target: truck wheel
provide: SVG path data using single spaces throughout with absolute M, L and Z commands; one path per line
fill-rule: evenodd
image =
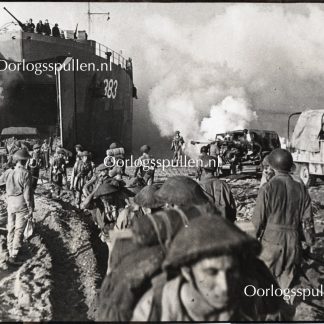
M 309 169 L 307 164 L 304 164 L 296 163 L 297 167 L 296 171 L 297 175 L 301 178 L 304 183 L 306 187 L 314 186 L 314 185 L 316 181 L 316 176 L 312 175 L 309 173 Z

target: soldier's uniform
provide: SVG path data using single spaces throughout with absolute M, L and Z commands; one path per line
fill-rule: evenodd
M 261 249 L 257 241 L 253 239 L 233 225 L 214 214 L 206 212 L 202 215 L 191 219 L 186 227 L 182 227 L 175 236 L 169 248 L 163 265 L 166 273 L 152 279 L 152 289 L 148 290 L 138 302 L 133 313 L 132 321 L 166 321 L 170 322 L 183 321 L 197 322 L 218 321 L 232 322 L 237 321 L 254 321 L 281 320 L 285 305 L 282 298 L 274 296 L 266 297 L 249 297 L 244 294 L 244 287 L 250 285 L 256 288 L 271 287 L 278 288 L 277 284 L 263 263 L 256 258 Z M 212 268 L 211 273 L 206 272 L 203 280 L 197 281 L 197 264 L 204 264 L 209 271 L 208 265 Z M 170 273 L 177 274 L 168 280 Z M 200 291 L 203 286 L 204 291 Z
M 155 159 L 149 154 L 150 148 L 148 145 L 143 145 L 140 150 L 142 153 L 138 160 L 139 165 L 136 169 L 133 177 L 137 177 L 138 172 L 148 186 L 149 185 L 153 184 L 156 165 L 155 164 Z
M 235 201 L 230 188 L 227 183 L 217 178 L 214 174 L 216 167 L 217 163 L 213 164 L 215 159 L 209 156 L 204 156 L 203 161 L 202 169 L 203 169 L 201 180 L 199 183 L 203 189 L 205 194 L 210 197 L 216 207 L 220 212 L 223 217 L 233 222 L 236 220 L 236 208 Z
M 33 147 L 32 157 L 28 162 L 28 168 L 30 171 L 32 178 L 32 186 L 34 191 L 36 190 L 41 166 L 42 166 L 42 162 L 40 148 L 42 147 L 38 144 L 35 144 Z
M 46 170 L 48 169 L 50 164 L 49 165 L 50 159 L 50 146 L 47 141 L 46 139 L 45 139 L 41 147 L 41 152 L 43 157 L 44 165 Z
M 8 228 L 7 243 L 8 250 L 11 258 L 16 258 L 20 250 L 22 243 L 24 230 L 26 226 L 28 216 L 31 215 L 34 209 L 34 202 L 31 176 L 28 170 L 24 166 L 17 163 L 14 169 L 8 169 L 0 178 L 0 184 L 6 184 L 8 217 L 7 230 Z M 26 150 L 18 150 L 13 157 L 21 160 L 28 160 L 30 157 Z
M 311 199 L 306 188 L 302 182 L 294 180 L 288 172 L 293 164 L 291 155 L 287 150 L 277 149 L 270 153 L 269 160 L 271 167 L 275 169 L 276 175 L 267 183 L 260 188 L 252 221 L 256 229 L 256 233 L 263 246 L 263 251 L 260 257 L 268 266 L 282 288 L 289 288 L 294 278 L 298 275 L 298 271 L 302 260 L 302 247 L 301 243 L 303 239 L 310 246 L 314 243 L 315 235 Z M 284 169 L 276 169 L 275 158 L 280 154 L 291 159 Z
M 92 178 L 93 174 L 93 170 L 92 166 L 91 161 L 85 159 L 89 157 L 89 152 L 85 151 L 80 153 L 79 152 L 79 157 L 83 160 L 77 160 L 73 168 L 71 178 L 71 185 L 70 189 L 74 191 L 75 197 L 75 203 L 77 207 L 80 207 L 81 199 L 82 197 L 83 187 L 87 181 L 88 181 Z
M 176 131 L 172 141 L 171 148 L 174 152 L 173 157 L 173 161 L 177 161 L 181 158 L 182 152 L 182 145 L 185 143 L 183 137 L 181 136 L 179 131 Z
M 66 184 L 67 174 L 66 166 L 67 162 L 65 155 L 65 151 L 62 149 L 58 149 L 55 154 L 53 158 L 53 160 L 51 164 L 50 175 L 50 179 L 51 181 L 54 185 L 56 189 L 58 197 L 60 195 L 62 187 Z

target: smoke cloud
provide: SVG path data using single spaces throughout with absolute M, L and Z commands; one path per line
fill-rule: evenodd
M 248 103 L 242 98 L 235 99 L 230 96 L 224 99 L 219 105 L 212 106 L 210 112 L 210 116 L 202 120 L 200 129 L 203 134 L 203 137 L 209 139 L 215 139 L 215 129 L 219 133 L 223 133 L 232 130 L 243 129 L 247 127 L 252 120 L 256 120 L 257 118 L 256 112 L 251 110 Z
M 273 4 L 237 4 L 228 6 L 222 14 L 217 13 L 211 19 L 200 24 L 188 24 L 160 15 L 153 15 L 143 21 L 144 27 L 141 39 L 143 59 L 146 63 L 145 74 L 147 89 L 149 111 L 153 122 L 158 126 L 161 136 L 168 137 L 176 130 L 180 130 L 188 145 L 190 139 L 207 139 L 214 138 L 216 133 L 243 128 L 254 127 L 278 131 L 281 136 L 286 135 L 286 126 L 289 113 L 310 108 L 320 108 L 324 98 L 324 35 L 321 31 L 324 27 L 324 12 L 317 6 L 305 5 L 297 10 L 291 10 L 292 6 Z

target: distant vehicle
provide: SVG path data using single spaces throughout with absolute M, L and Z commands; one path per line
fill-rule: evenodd
M 313 186 L 317 178 L 324 178 L 324 109 L 319 110 L 308 110 L 291 114 L 288 120 L 288 143 L 287 148 L 292 154 L 296 168 L 295 173 L 302 179 L 306 186 Z M 298 115 L 299 117 L 296 124 L 291 138 L 289 138 L 290 125 L 292 117 Z
M 39 142 L 40 139 L 38 130 L 36 128 L 28 127 L 10 127 L 2 129 L 0 137 L 0 141 L 1 151 L 3 155 L 6 149 L 6 154 L 8 154 L 9 153 L 11 148 L 16 140 L 20 141 L 22 145 L 28 149 L 28 150 L 32 150 L 32 148 L 34 144 Z
M 192 141 L 192 145 L 199 144 L 206 144 L 217 143 L 220 151 L 219 159 L 220 169 L 223 175 L 246 173 L 257 173 L 261 172 L 261 163 L 264 157 L 270 153 L 274 149 L 280 147 L 280 142 L 278 134 L 273 131 L 253 129 L 240 130 L 230 131 L 226 133 L 222 133 L 216 134 L 215 140 L 206 142 L 200 141 Z

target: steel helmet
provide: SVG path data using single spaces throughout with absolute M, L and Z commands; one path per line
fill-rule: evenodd
M 208 147 L 206 146 L 202 146 L 200 150 L 200 153 L 208 153 Z
M 274 150 L 269 154 L 269 165 L 274 169 L 280 171 L 288 172 L 292 170 L 293 164 L 293 159 L 291 153 L 284 149 L 278 148 Z
M 39 144 L 34 144 L 33 146 L 33 150 L 41 148 L 41 145 Z
M 187 204 L 196 205 L 200 205 L 206 203 L 209 201 L 207 197 L 198 183 L 189 177 L 183 176 L 174 176 L 167 179 L 161 187 L 156 193 L 157 198 L 164 203 L 172 204 L 182 206 L 189 205 Z
M 109 149 L 114 149 L 118 147 L 118 146 L 116 142 L 114 142 L 110 144 Z
M 87 151 L 82 151 L 84 152 L 80 152 L 78 155 L 81 157 L 86 156 L 91 156 L 91 153 Z
M 26 149 L 21 149 L 17 151 L 16 151 L 13 156 L 13 157 L 16 161 L 21 160 L 27 160 L 31 158 L 31 157 Z
M 154 208 L 162 207 L 163 203 L 159 201 L 155 195 L 155 192 L 159 189 L 159 185 L 153 184 L 155 185 L 150 185 L 145 187 L 139 192 L 138 192 L 134 198 L 134 202 L 141 207 Z
M 227 254 L 231 255 L 235 254 L 241 257 L 250 256 L 255 257 L 261 252 L 261 244 L 251 236 L 247 234 L 230 222 L 219 216 L 215 215 L 212 210 L 209 212 L 205 212 L 199 217 L 191 219 L 187 227 L 182 227 L 174 238 L 167 253 L 163 266 L 166 268 L 178 269 L 184 266 L 192 264 L 206 257 L 214 256 L 214 257 Z
M 178 130 L 174 132 L 176 133 L 174 134 L 180 134 L 180 131 Z
M 146 145 L 142 145 L 144 146 L 141 146 L 140 151 L 143 153 L 148 153 L 150 150 L 151 149 L 150 146 Z

